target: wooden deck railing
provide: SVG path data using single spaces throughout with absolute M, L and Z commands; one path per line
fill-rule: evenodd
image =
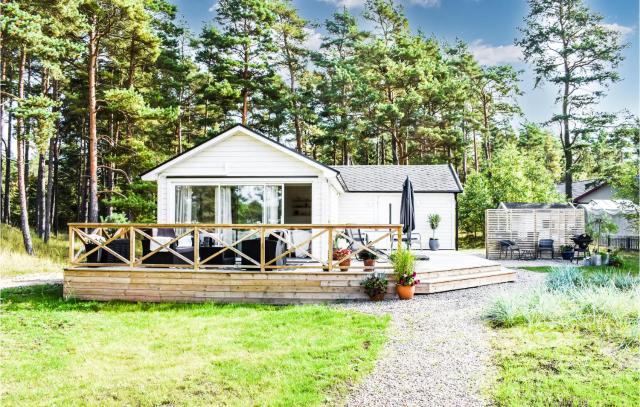
M 389 251 L 382 251 L 375 245 L 380 245 L 387 239 L 391 241 L 402 234 L 402 225 L 365 224 L 129 224 L 69 223 L 69 260 L 71 267 L 127 266 L 131 268 L 177 268 L 193 270 L 208 269 L 253 269 L 262 271 L 269 270 L 315 269 L 327 271 L 339 271 L 342 261 L 357 259 L 364 252 L 375 254 L 378 258 L 376 269 L 390 269 Z M 334 243 L 335 239 L 344 239 L 351 249 L 350 253 L 340 258 L 334 258 Z M 243 248 L 241 243 L 258 238 L 259 256 L 251 256 Z M 267 259 L 266 239 L 278 241 L 284 249 Z M 296 230 L 310 231 L 309 236 L 302 241 L 294 242 L 290 232 Z M 374 232 L 376 236 L 363 243 L 347 231 L 363 234 Z M 174 262 L 153 263 L 154 256 L 162 252 Z M 365 267 L 360 261 L 351 264 L 350 269 L 363 271 Z M 220 264 L 226 254 L 232 254 L 233 264 Z M 191 238 L 191 246 L 176 246 L 185 237 Z M 161 239 L 157 232 L 164 229 L 169 231 L 170 238 Z M 209 237 L 209 246 L 201 246 L 200 237 Z M 290 258 L 296 252 L 303 253 L 305 260 Z M 147 249 L 143 250 L 143 242 L 148 243 Z M 98 254 L 104 255 L 106 259 L 99 259 Z M 151 242 L 155 244 L 156 248 L 151 249 Z

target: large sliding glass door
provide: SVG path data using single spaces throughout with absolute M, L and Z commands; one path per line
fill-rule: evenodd
M 256 224 L 254 223 L 278 224 L 283 222 L 283 185 L 175 185 L 175 222 L 181 223 Z

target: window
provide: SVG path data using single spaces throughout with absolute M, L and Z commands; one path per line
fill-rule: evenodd
M 177 185 L 175 191 L 175 222 L 180 223 L 190 223 L 249 224 L 262 223 L 275 224 L 282 223 L 283 201 L 283 185 L 237 185 L 207 186 Z
M 216 217 L 216 186 L 200 186 L 178 185 L 175 191 L 176 204 L 175 209 L 175 221 L 178 223 L 215 223 Z

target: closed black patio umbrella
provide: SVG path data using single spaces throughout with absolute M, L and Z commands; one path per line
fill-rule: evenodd
M 415 228 L 415 217 L 414 194 L 412 184 L 408 176 L 407 176 L 404 182 L 402 192 L 400 214 L 400 221 L 403 225 L 402 231 L 407 237 L 407 248 L 411 249 L 411 233 Z M 398 237 L 399 245 L 402 241 L 402 236 Z

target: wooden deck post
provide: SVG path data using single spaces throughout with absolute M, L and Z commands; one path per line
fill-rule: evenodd
M 129 266 L 133 268 L 135 264 L 135 229 L 133 226 L 129 226 L 130 249 L 130 251 Z
M 260 270 L 261 272 L 265 272 L 265 238 L 266 238 L 265 233 L 265 228 L 264 226 L 260 226 Z
M 333 244 L 333 227 L 331 226 L 329 227 L 328 228 L 328 271 L 331 272 L 333 267 L 333 253 L 334 249 Z
M 75 228 L 71 226 L 68 226 L 68 235 L 70 240 L 69 244 L 69 248 L 68 252 L 69 256 L 69 262 L 70 264 L 74 264 L 75 251 Z
M 194 253 L 193 266 L 194 271 L 198 271 L 200 263 L 199 256 L 199 249 L 200 245 L 199 234 L 199 227 L 195 226 L 193 230 L 194 235 L 193 240 Z

